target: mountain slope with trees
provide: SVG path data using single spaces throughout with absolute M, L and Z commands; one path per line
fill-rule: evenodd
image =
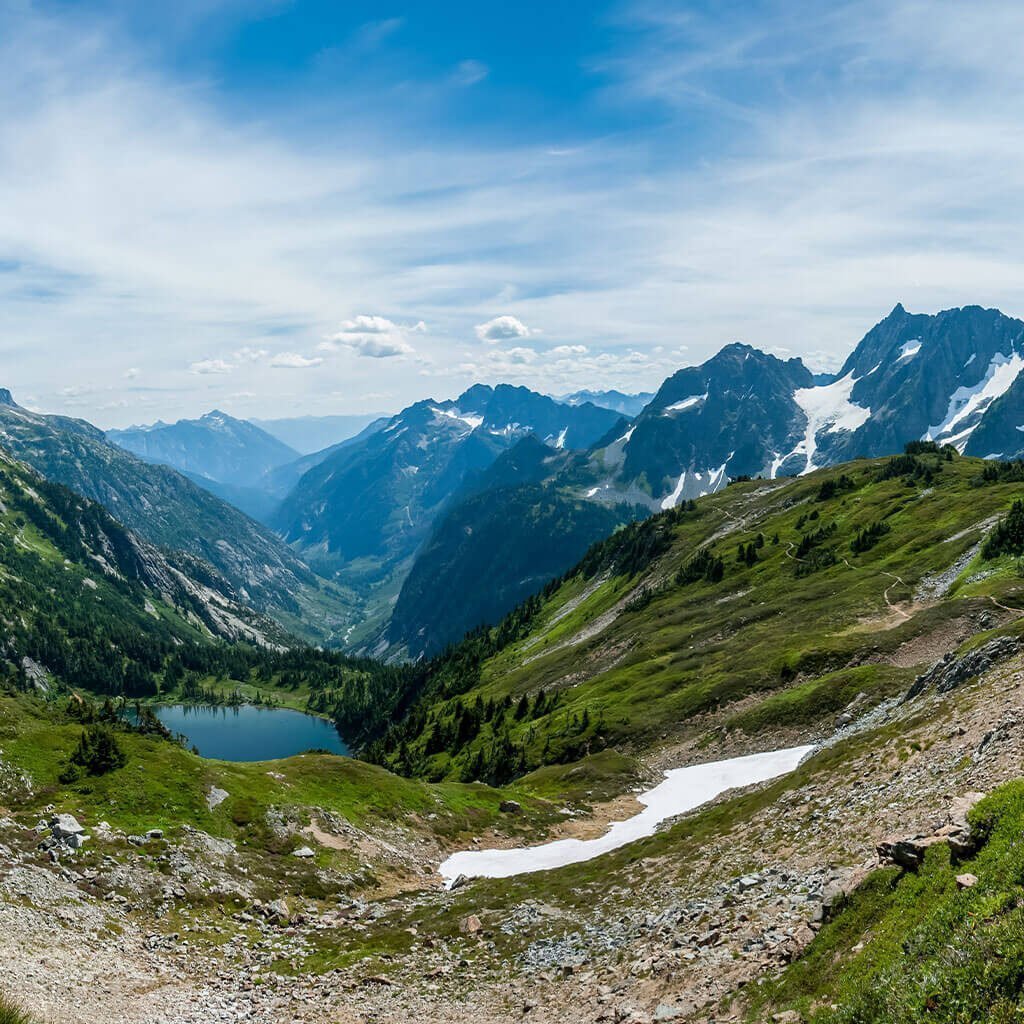
M 298 634 L 326 640 L 346 625 L 353 605 L 345 594 L 316 576 L 286 544 L 241 512 L 167 467 L 149 464 L 107 441 L 100 430 L 81 420 L 33 413 L 18 406 L 6 391 L 0 397 L 0 446 L 47 477 L 103 505 L 115 519 L 160 548 L 188 553 L 208 563 L 231 584 L 241 600 Z

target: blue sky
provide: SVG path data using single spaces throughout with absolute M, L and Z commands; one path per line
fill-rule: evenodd
M 477 380 L 522 383 L 555 393 L 582 387 L 654 388 L 669 373 L 737 339 L 829 368 L 897 301 L 922 312 L 974 302 L 1024 314 L 1020 186 L 1024 149 L 1020 5 L 1001 2 L 684 3 L 653 0 L 583 3 L 329 3 L 310 0 L 181 0 L 177 4 L 0 0 L 0 380 L 24 403 L 113 425 L 198 414 L 216 405 L 242 416 L 368 411 L 454 394 Z

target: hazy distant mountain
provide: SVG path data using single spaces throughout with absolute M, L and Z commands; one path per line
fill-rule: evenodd
M 148 461 L 168 465 L 192 476 L 235 487 L 252 487 L 269 471 L 298 458 L 300 453 L 250 422 L 232 417 L 215 409 L 196 420 L 180 420 L 173 424 L 160 423 L 107 432 L 107 439 Z
M 391 415 L 383 413 L 371 414 L 314 416 L 271 419 L 249 419 L 249 421 L 303 455 L 307 455 L 322 451 L 357 435 L 373 422 Z
M 116 519 L 158 547 L 185 552 L 204 560 L 229 582 L 241 600 L 278 619 L 292 630 L 324 639 L 345 624 L 350 607 L 335 588 L 316 577 L 290 548 L 258 523 L 167 466 L 149 463 L 109 442 L 102 431 L 83 420 L 32 413 L 16 405 L 6 389 L 0 396 L 0 446 L 45 476 L 105 506 Z
M 615 390 L 600 391 L 582 390 L 561 397 L 557 400 L 570 405 L 579 405 L 589 402 L 599 407 L 613 410 L 631 418 L 639 414 L 655 395 L 645 392 L 634 394 L 628 394 Z
M 415 550 L 426 539 L 437 515 L 469 475 L 489 467 L 501 453 L 527 434 L 534 434 L 553 450 L 589 447 L 619 419 L 616 413 L 587 404 L 571 407 L 521 387 L 475 385 L 454 401 L 420 401 L 390 419 L 387 425 L 356 443 L 341 447 L 304 475 L 283 503 L 272 522 L 282 535 L 323 571 L 335 573 L 338 579 L 359 588 L 378 587 L 385 602 L 394 595 Z
M 275 507 L 291 492 L 305 473 L 336 453 L 348 447 L 359 444 L 372 435 L 387 426 L 391 417 L 384 417 L 373 420 L 355 435 L 321 450 L 310 453 L 268 471 L 260 481 L 259 486 L 267 500 L 272 501 Z
M 584 498 L 572 484 L 587 459 L 584 453 L 552 450 L 531 435 L 522 439 L 487 469 L 469 480 L 440 516 L 403 584 L 379 651 L 400 652 L 412 658 L 431 656 L 478 625 L 495 622 L 553 578 L 570 569 L 593 543 L 609 535 L 620 525 L 646 515 L 644 506 L 599 504 Z

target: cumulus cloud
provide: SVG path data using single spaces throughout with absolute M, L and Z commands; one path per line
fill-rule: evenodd
M 573 345 L 562 345 L 554 347 L 550 350 L 549 354 L 555 357 L 564 357 L 576 355 L 584 355 L 589 351 L 587 346 L 579 344 Z
M 123 378 L 127 380 L 133 380 L 137 378 L 141 372 L 139 368 L 135 367 L 130 367 L 124 371 Z
M 272 357 L 269 365 L 274 368 L 301 369 L 319 366 L 323 361 L 322 357 L 307 357 L 295 352 L 281 352 Z
M 427 331 L 426 323 L 421 320 L 411 326 L 399 324 L 385 317 L 374 315 L 359 315 L 353 318 L 342 321 L 339 331 L 329 337 L 317 347 L 322 351 L 336 351 L 343 346 L 360 356 L 374 359 L 403 357 L 415 354 L 415 348 L 405 339 L 408 334 L 421 334 Z
M 415 351 L 413 347 L 399 337 L 383 337 L 366 336 L 354 338 L 347 345 L 360 356 L 378 359 L 411 355 Z
M 507 340 L 526 338 L 538 332 L 528 327 L 516 317 L 511 315 L 501 315 L 475 327 L 476 334 L 479 339 L 490 344 L 495 344 Z
M 222 359 L 216 358 L 211 359 L 205 359 L 191 363 L 189 367 L 189 372 L 198 375 L 217 375 L 230 373 L 234 369 L 233 365 Z

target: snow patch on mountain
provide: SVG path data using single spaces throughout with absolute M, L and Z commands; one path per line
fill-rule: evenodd
M 683 471 L 678 479 L 673 491 L 661 501 L 660 506 L 662 510 L 673 509 L 684 495 L 688 474 L 691 481 L 690 491 L 693 498 L 715 493 L 726 484 L 726 466 L 734 453 L 730 453 L 729 458 L 717 469 L 708 469 L 696 472 Z
M 471 430 L 476 429 L 482 425 L 484 421 L 484 417 L 479 415 L 465 415 L 456 409 L 443 409 L 436 407 L 432 407 L 432 411 L 437 414 L 447 418 L 460 421 L 468 425 Z
M 700 395 L 695 395 L 674 403 L 665 407 L 665 413 L 685 411 L 694 408 L 701 403 L 706 401 L 708 397 L 708 391 Z
M 907 361 L 917 355 L 921 348 L 921 341 L 918 337 L 904 343 L 901 348 L 897 363 Z
M 805 455 L 805 466 L 800 475 L 804 475 L 818 468 L 814 461 L 819 434 L 840 431 L 852 432 L 863 426 L 871 416 L 870 408 L 859 406 L 851 401 L 852 390 L 857 381 L 852 372 L 828 385 L 799 389 L 794 392 L 793 399 L 804 413 L 807 421 L 804 440 L 799 443 L 790 455 Z
M 998 398 L 1008 390 L 1024 367 L 1024 356 L 1014 352 L 1007 356 L 997 352 L 993 357 L 982 378 L 974 385 L 958 387 L 950 397 L 946 414 L 940 423 L 929 427 L 922 439 L 940 441 L 954 445 L 961 453 L 965 449 L 968 439 L 980 421 L 982 413 Z

